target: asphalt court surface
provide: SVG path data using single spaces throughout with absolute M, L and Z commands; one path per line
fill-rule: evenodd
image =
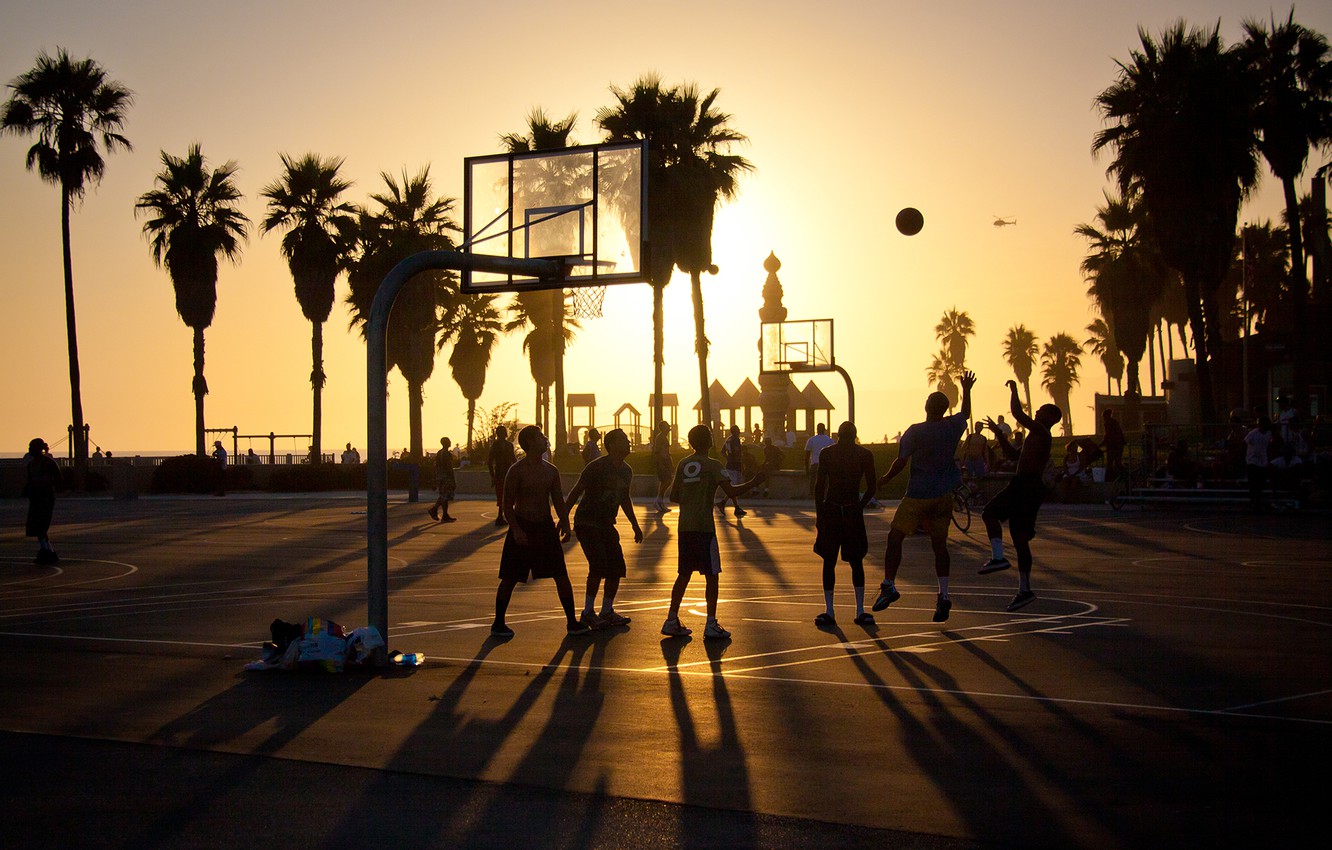
M 394 500 L 390 509 L 390 646 L 426 654 L 423 668 L 327 678 L 244 672 L 273 620 L 325 616 L 351 627 L 365 624 L 364 502 L 351 497 L 62 500 L 52 534 L 64 560 L 55 567 L 32 566 L 19 501 L 0 504 L 0 632 L 17 657 L 15 679 L 0 698 L 0 729 L 358 768 L 386 777 L 414 776 L 480 782 L 406 842 L 487 845 L 480 823 L 525 823 L 494 788 L 663 806 L 665 846 L 707 846 L 725 811 L 733 832 L 716 832 L 717 844 L 775 846 L 799 843 L 758 818 L 786 818 L 827 846 L 1138 846 L 1169 839 L 1206 839 L 1220 847 L 1300 835 L 1322 803 L 1301 766 L 1325 764 L 1332 721 L 1332 538 L 1327 515 L 1109 511 L 1105 508 L 1051 506 L 1044 511 L 1034 547 L 1036 603 L 1008 614 L 1017 574 L 975 575 L 990 550 L 977 521 L 968 536 L 953 531 L 952 617 L 932 624 L 935 587 L 928 539 L 907 539 L 898 601 L 869 627 L 854 626 L 849 567 L 838 569 L 836 629 L 814 628 L 823 598 L 808 505 L 750 503 L 748 517 L 718 521 L 722 562 L 720 619 L 734 634 L 728 641 L 703 641 L 702 577 L 694 579 L 681 617 L 696 635 L 676 640 L 658 635 L 675 572 L 675 512 L 661 517 L 639 504 L 645 539 L 637 546 L 620 520 L 630 570 L 616 604 L 631 626 L 568 638 L 551 581 L 518 587 L 510 609 L 511 641 L 489 637 L 502 530 L 493 526 L 494 503 L 455 502 L 456 524 L 434 524 L 420 506 Z M 874 597 L 892 505 L 870 514 L 867 605 Z M 582 825 L 578 846 L 618 843 L 613 831 L 645 820 L 640 812 Z M 576 543 L 565 551 L 580 608 L 586 565 Z M 332 844 L 356 831 L 334 818 Z

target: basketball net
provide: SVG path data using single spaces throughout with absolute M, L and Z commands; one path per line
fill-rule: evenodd
M 589 287 L 578 287 L 570 290 L 572 297 L 572 312 L 575 317 L 583 319 L 597 319 L 602 317 L 603 304 L 607 286 L 591 286 Z

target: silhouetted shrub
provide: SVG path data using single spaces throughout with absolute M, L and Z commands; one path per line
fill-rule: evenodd
M 154 470 L 151 483 L 151 492 L 156 493 L 215 493 L 221 489 L 222 479 L 222 470 L 213 459 L 196 455 L 183 455 L 165 459 Z
M 364 490 L 366 485 L 366 466 L 362 464 L 351 465 L 335 464 L 301 464 L 274 466 L 269 480 L 269 490 L 276 492 L 301 492 L 343 490 Z

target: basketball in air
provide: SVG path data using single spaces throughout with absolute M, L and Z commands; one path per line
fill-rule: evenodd
M 923 216 L 918 209 L 908 207 L 901 210 L 896 217 L 896 226 L 900 233 L 906 236 L 914 236 L 922 230 L 924 222 Z

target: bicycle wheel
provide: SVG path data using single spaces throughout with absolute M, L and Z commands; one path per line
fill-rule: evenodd
M 953 503 L 952 522 L 961 532 L 966 533 L 971 525 L 971 510 L 968 499 L 969 495 L 964 484 L 953 491 Z

